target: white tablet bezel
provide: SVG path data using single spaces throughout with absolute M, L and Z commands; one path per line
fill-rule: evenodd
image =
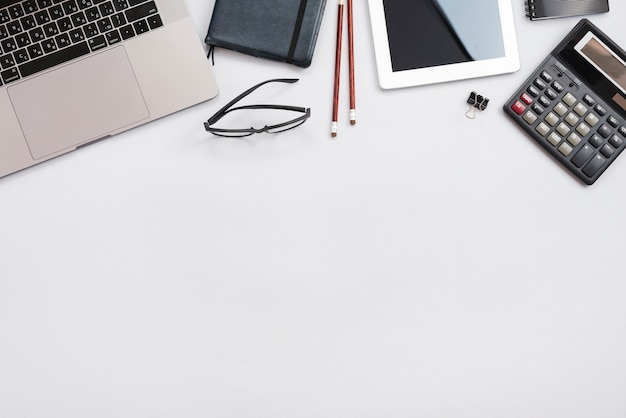
M 399 71 L 393 71 L 389 46 L 383 0 L 369 0 L 369 7 L 379 84 L 382 89 L 390 89 L 431 84 L 514 72 L 520 69 L 519 56 L 511 0 L 498 0 L 500 24 L 505 53 L 503 58 L 490 59 L 415 69 Z

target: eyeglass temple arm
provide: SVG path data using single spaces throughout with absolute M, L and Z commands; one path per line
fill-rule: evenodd
M 294 83 L 300 80 L 298 79 L 286 79 L 273 79 L 264 81 L 250 88 L 232 100 L 224 106 L 218 111 L 207 121 L 208 125 L 212 125 L 213 124 L 226 114 L 228 109 L 236 103 L 260 87 L 268 83 L 275 82 Z

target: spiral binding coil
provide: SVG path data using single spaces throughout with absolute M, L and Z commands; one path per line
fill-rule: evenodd
M 534 0 L 525 0 L 524 2 L 525 6 L 525 10 L 527 18 L 528 17 L 534 17 L 536 16 Z

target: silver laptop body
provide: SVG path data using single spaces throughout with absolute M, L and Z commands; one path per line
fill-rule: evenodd
M 121 132 L 214 97 L 218 92 L 215 80 L 197 32 L 182 0 L 0 0 L 0 177 L 4 176 L 74 150 L 79 147 Z

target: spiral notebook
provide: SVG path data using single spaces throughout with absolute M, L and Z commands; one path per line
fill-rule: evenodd
M 326 0 L 216 0 L 205 42 L 210 46 L 226 48 L 250 55 L 289 63 L 302 67 L 308 67 L 311 63 L 320 26 L 324 12 Z
M 608 12 L 609 8 L 608 0 L 525 0 L 526 12 L 526 16 L 533 20 L 537 20 L 584 15 Z

